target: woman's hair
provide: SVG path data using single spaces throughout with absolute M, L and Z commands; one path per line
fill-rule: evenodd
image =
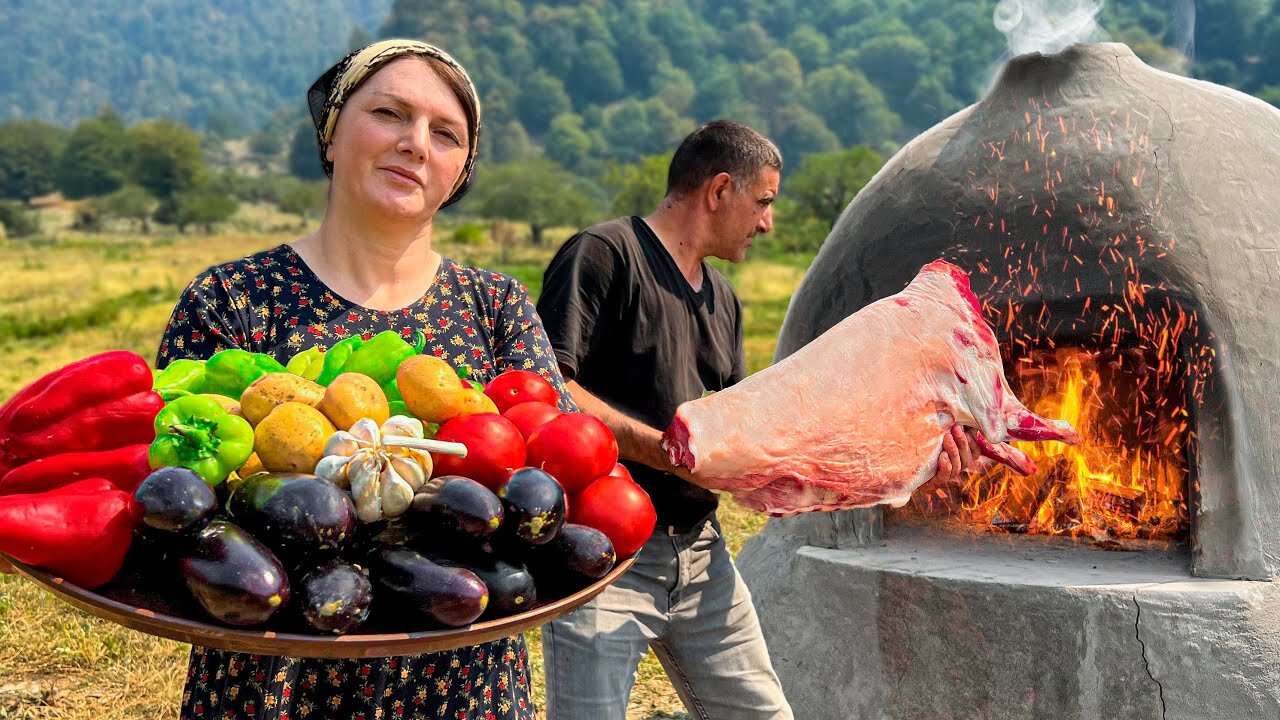
M 775 144 L 750 127 L 731 120 L 715 120 L 705 124 L 686 137 L 675 152 L 669 167 L 666 192 L 668 196 L 679 197 L 694 191 L 706 181 L 723 172 L 730 175 L 738 192 L 745 192 L 750 183 L 767 167 L 782 171 L 782 157 Z
M 423 60 L 450 89 L 461 103 L 468 125 L 468 157 L 451 193 L 442 206 L 446 206 L 460 199 L 469 187 L 472 177 L 481 128 L 479 99 L 471 80 L 464 68 L 445 52 L 432 45 L 414 40 L 394 39 L 377 42 L 349 54 L 319 77 L 308 90 L 308 105 L 316 131 L 321 165 L 327 175 L 332 177 L 333 166 L 326 156 L 341 109 L 359 87 L 387 63 L 402 57 L 415 57 Z

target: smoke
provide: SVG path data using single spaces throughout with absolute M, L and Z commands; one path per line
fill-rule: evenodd
M 1103 0 L 1000 0 L 995 8 L 993 18 L 995 26 L 1006 36 L 1011 57 L 1031 52 L 1046 54 L 1057 53 L 1076 43 L 1107 41 L 1109 37 L 1095 20 L 1103 5 Z
M 1171 10 L 1173 14 L 1173 43 L 1170 47 L 1182 56 L 1187 64 L 1194 60 L 1194 29 L 1196 14 L 1195 0 L 1174 0 Z

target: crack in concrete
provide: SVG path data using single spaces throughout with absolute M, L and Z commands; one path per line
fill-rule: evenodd
M 1141 606 L 1138 601 L 1137 592 L 1136 590 L 1132 597 L 1137 613 L 1135 620 L 1135 637 L 1139 643 L 1141 648 L 1141 653 L 1144 664 L 1144 668 L 1150 679 L 1157 685 L 1162 711 L 1161 715 L 1162 719 L 1167 718 L 1167 708 L 1164 695 L 1162 683 L 1154 677 L 1150 666 L 1150 662 L 1147 656 L 1145 643 L 1142 639 L 1140 633 Z

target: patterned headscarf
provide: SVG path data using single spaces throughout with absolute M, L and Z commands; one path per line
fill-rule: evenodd
M 391 39 L 377 42 L 349 54 L 319 77 L 308 91 L 308 103 L 312 119 L 316 129 L 321 163 L 327 176 L 332 177 L 333 166 L 326 156 L 341 109 L 357 88 L 379 68 L 394 59 L 406 56 L 419 56 L 433 58 L 456 70 L 464 81 L 465 96 L 460 98 L 467 118 L 469 142 L 468 155 L 462 171 L 443 207 L 459 200 L 470 185 L 477 153 L 480 129 L 480 103 L 472 81 L 463 67 L 443 50 L 421 41 L 402 39 Z

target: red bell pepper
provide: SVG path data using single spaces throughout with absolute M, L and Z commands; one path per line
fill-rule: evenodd
M 50 570 L 70 582 L 88 589 L 99 587 L 113 578 L 121 568 L 132 540 L 133 530 L 141 514 L 140 508 L 131 495 L 115 488 L 105 479 L 91 478 L 45 493 L 11 495 L 0 497 L 0 552 L 24 563 Z
M 43 492 L 55 489 L 86 478 L 105 478 L 120 490 L 132 493 L 151 471 L 148 457 L 149 445 L 145 442 L 102 451 L 62 453 L 34 460 L 17 467 L 0 477 L 0 495 Z
M 14 468 L 35 460 L 62 453 L 112 450 L 121 446 L 151 442 L 154 438 L 153 420 L 163 405 L 160 395 L 151 389 L 151 373 L 144 359 L 135 353 L 124 351 L 110 351 L 89 357 L 47 374 L 22 390 L 0 408 L 0 474 L 6 474 Z

